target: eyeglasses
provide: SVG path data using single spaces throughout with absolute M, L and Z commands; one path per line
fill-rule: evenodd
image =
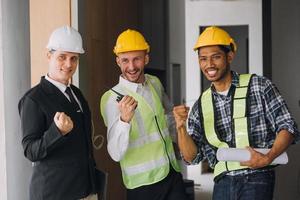
M 217 62 L 224 58 L 224 55 L 220 53 L 215 53 L 217 54 L 213 54 L 212 56 L 199 56 L 199 61 L 200 65 L 204 65 L 208 63 L 209 62 Z

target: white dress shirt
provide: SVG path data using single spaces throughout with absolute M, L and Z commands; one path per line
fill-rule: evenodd
M 120 118 L 120 113 L 117 101 L 110 99 L 105 107 L 107 116 L 107 138 L 108 142 L 107 147 L 109 153 L 112 159 L 116 161 L 120 161 L 123 157 L 127 150 L 129 141 L 129 133 L 131 125 L 130 123 L 123 122 Z M 125 87 L 131 91 L 135 92 L 144 97 L 147 103 L 154 109 L 154 103 L 152 97 L 151 91 L 148 84 L 147 77 L 145 83 L 134 83 L 129 81 L 125 79 L 120 76 L 119 80 L 119 84 L 124 87 Z M 162 104 L 165 110 L 165 113 L 167 117 L 167 121 L 169 128 L 170 134 L 173 140 L 176 140 L 175 122 L 172 111 L 173 107 L 166 94 L 163 92 Z

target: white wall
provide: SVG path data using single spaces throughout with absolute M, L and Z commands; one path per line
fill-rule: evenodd
M 7 199 L 7 179 L 6 158 L 6 153 L 5 132 L 5 119 L 4 121 L 5 116 L 4 95 L 4 75 L 3 54 L 3 50 L 2 45 L 3 47 L 2 25 L 2 21 L 3 17 L 1 13 L 2 13 L 2 1 L 0 1 L 0 158 L 1 162 L 0 167 L 0 187 L 1 185 L 0 194 L 0 199 Z
M 300 94 L 300 78 L 299 80 L 300 70 L 299 64 L 300 62 L 300 58 L 299 54 L 300 50 L 300 25 L 299 21 L 300 17 L 300 2 L 297 0 L 287 0 L 283 1 L 279 0 L 273 0 L 272 5 L 272 79 L 285 99 L 292 114 L 298 124 L 298 129 L 300 124 L 300 110 L 299 106 Z M 276 175 L 275 199 L 285 199 L 289 200 L 300 199 L 300 145 L 298 144 L 291 147 L 288 152 L 289 158 L 289 162 L 287 165 L 281 166 L 276 169 Z
M 20 121 L 19 118 L 17 108 L 18 101 L 21 96 L 30 86 L 30 74 L 29 51 L 29 1 L 7 0 L 0 0 L 0 66 L 0 99 L 0 117 L 1 115 L 0 124 L 1 131 L 0 140 L 0 153 L 1 157 L 0 168 L 0 181 L 1 185 L 0 190 L 0 199 L 7 200 L 28 199 L 28 195 L 29 177 L 31 173 L 30 163 L 24 159 L 21 143 Z
M 247 0 L 225 1 L 217 0 L 213 1 L 203 0 L 185 0 L 185 58 L 186 62 L 185 67 L 186 98 L 188 105 L 192 106 L 194 101 L 199 97 L 201 89 L 200 86 L 200 71 L 198 63 L 197 53 L 193 51 L 193 47 L 199 35 L 199 26 L 216 25 L 249 25 L 249 72 L 251 73 L 262 74 L 262 16 L 262 4 L 261 0 Z M 188 167 L 188 179 L 195 179 L 195 183 L 199 183 L 204 191 L 212 191 L 213 183 L 213 178 L 212 174 L 201 175 L 201 165 Z

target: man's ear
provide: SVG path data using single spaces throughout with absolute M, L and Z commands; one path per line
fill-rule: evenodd
M 146 54 L 145 57 L 145 64 L 146 66 L 149 62 L 149 58 L 150 60 L 149 55 L 150 54 Z
M 47 50 L 46 56 L 49 61 L 52 55 L 52 53 L 48 51 Z
M 120 60 L 118 56 L 116 56 L 116 62 L 119 67 L 120 67 Z
M 227 53 L 227 60 L 229 64 L 232 62 L 235 56 L 235 53 L 231 51 Z

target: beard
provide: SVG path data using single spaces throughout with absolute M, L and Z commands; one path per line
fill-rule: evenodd
M 138 83 L 143 83 L 144 81 L 144 71 L 139 69 L 138 69 L 133 72 L 124 71 L 122 74 L 125 79 L 131 82 Z

